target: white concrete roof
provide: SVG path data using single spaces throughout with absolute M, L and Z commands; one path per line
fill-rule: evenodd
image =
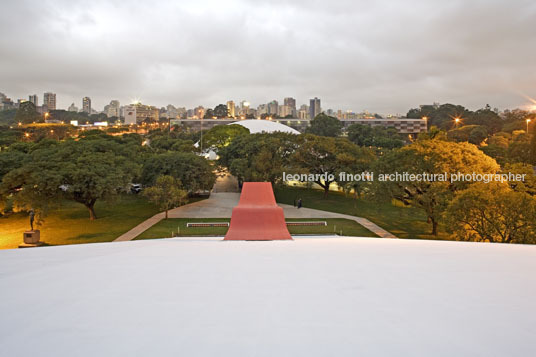
M 536 296 L 536 246 L 367 238 L 308 238 L 286 241 L 258 242 L 223 242 L 221 238 L 156 240 L 64 246 L 0 251 L 0 354 L 4 356 L 336 356 L 536 356 L 534 303 Z
M 234 125 L 236 124 L 241 125 L 249 129 L 251 134 L 264 132 L 268 133 L 277 132 L 282 132 L 294 134 L 300 134 L 300 132 L 286 125 L 269 120 L 262 120 L 254 119 L 252 120 L 243 120 L 228 124 L 229 125 Z

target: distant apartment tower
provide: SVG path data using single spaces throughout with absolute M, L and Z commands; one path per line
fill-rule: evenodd
M 82 100 L 82 111 L 87 113 L 90 114 L 91 114 L 91 99 L 88 97 L 84 97 Z
M 296 99 L 295 99 L 291 97 L 286 97 L 288 98 L 284 98 L 284 105 L 290 107 L 291 113 L 293 117 L 296 117 L 297 113 L 296 106 Z
M 29 95 L 29 101 L 35 105 L 36 108 L 38 105 L 38 96 L 34 94 L 35 95 Z
M 249 114 L 250 108 L 250 104 L 248 101 L 244 100 L 240 102 L 240 115 L 245 115 Z
M 279 111 L 279 106 L 277 100 L 270 101 L 267 105 L 268 114 L 271 115 L 278 115 Z
M 120 116 L 120 102 L 117 100 L 112 100 L 109 105 L 108 104 L 105 108 L 105 113 L 109 119 L 111 117 L 115 117 L 119 118 Z
M 298 112 L 298 119 L 304 119 L 302 120 L 309 119 L 310 119 L 309 114 L 309 107 L 305 104 L 301 106 Z
M 45 94 L 44 92 L 43 106 L 46 106 L 46 110 L 56 110 L 56 95 L 55 93 L 47 92 Z
M 125 124 L 138 124 L 146 120 L 153 121 L 159 121 L 159 109 L 153 106 L 145 105 L 139 103 L 135 103 L 124 107 L 124 114 Z
M 261 116 L 264 114 L 268 114 L 268 109 L 267 104 L 260 104 L 257 109 L 257 113 L 260 117 Z
M 231 117 L 232 118 L 236 116 L 235 109 L 235 105 L 234 101 L 230 100 L 232 101 L 227 101 L 228 118 L 229 117 Z
M 280 118 L 290 117 L 295 118 L 295 110 L 293 110 L 291 106 L 287 105 L 280 105 L 279 108 L 279 114 L 278 114 Z
M 309 110 L 310 119 L 314 119 L 317 115 L 321 113 L 321 102 L 319 98 L 315 97 L 314 99 L 310 99 L 310 103 Z
M 206 111 L 204 107 L 203 106 L 199 106 L 195 108 L 194 109 L 194 116 L 198 118 L 199 119 L 203 119 L 205 115 Z

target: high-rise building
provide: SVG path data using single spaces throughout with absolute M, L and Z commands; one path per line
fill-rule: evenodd
M 198 118 L 199 119 L 203 119 L 206 111 L 204 107 L 203 106 L 199 106 L 195 108 L 194 109 L 194 116 Z
M 117 100 L 112 100 L 109 105 L 106 106 L 104 111 L 108 118 L 113 117 L 120 117 L 120 102 Z
M 87 113 L 90 114 L 91 114 L 91 99 L 88 97 L 84 97 L 82 100 L 82 111 Z
M 277 100 L 273 100 L 267 104 L 268 114 L 271 115 L 278 115 L 279 110 L 278 109 L 278 105 L 279 107 Z
M 268 114 L 268 111 L 267 104 L 260 104 L 257 109 L 257 113 L 260 117 L 261 116 L 264 114 Z
M 249 114 L 250 104 L 248 101 L 244 100 L 240 102 L 240 115 L 245 115 Z
M 175 119 L 177 118 L 179 114 L 177 108 L 170 104 L 165 108 L 165 117 L 169 119 Z
M 286 97 L 288 98 L 284 98 L 284 105 L 290 107 L 291 113 L 293 117 L 296 117 L 297 110 L 296 109 L 296 99 L 295 99 L 291 97 Z
M 71 112 L 78 112 L 79 108 L 78 110 L 78 106 L 77 108 L 73 102 L 68 108 L 68 111 Z
M 301 106 L 298 112 L 298 118 L 301 119 L 305 120 L 306 119 L 310 119 L 309 114 L 309 107 L 305 104 Z
M 181 118 L 186 118 L 187 116 L 187 111 L 185 107 L 179 107 L 175 109 L 177 110 L 177 116 Z
M 47 92 L 44 94 L 43 106 L 46 106 L 46 110 L 56 110 L 56 95 L 55 93 Z
M 310 99 L 310 103 L 309 110 L 310 119 L 314 119 L 317 115 L 321 113 L 321 102 L 319 98 L 315 97 L 314 99 Z
M 230 117 L 232 118 L 236 116 L 235 113 L 235 105 L 234 101 L 230 100 L 231 101 L 227 101 L 228 117 Z
M 279 108 L 279 114 L 278 112 L 279 117 L 284 118 L 289 116 L 293 118 L 296 116 L 294 114 L 295 110 L 293 110 L 291 106 L 287 105 L 280 105 Z
M 138 124 L 146 120 L 153 121 L 159 121 L 159 109 L 153 106 L 145 105 L 138 102 L 124 107 L 124 112 L 125 124 Z
M 29 95 L 29 101 L 33 103 L 35 106 L 36 108 L 38 105 L 38 96 L 34 94 L 35 95 Z
M 2 93 L 0 93 L 0 110 L 4 110 L 13 109 L 15 106 L 12 100 Z

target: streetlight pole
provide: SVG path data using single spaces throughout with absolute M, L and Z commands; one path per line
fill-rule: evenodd
M 531 119 L 526 119 L 526 127 L 527 127 L 526 132 L 528 135 L 529 131 L 529 124 L 531 121 Z
M 201 117 L 200 119 L 201 121 L 200 120 L 200 125 L 201 131 L 200 129 L 201 134 L 200 139 L 200 146 L 201 154 L 203 154 L 203 117 Z

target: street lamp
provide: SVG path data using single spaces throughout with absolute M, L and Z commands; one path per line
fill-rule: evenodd
M 203 153 L 203 117 L 201 117 L 200 122 L 200 150 L 201 156 Z
M 455 124 L 456 129 L 458 125 L 458 123 L 459 123 L 461 119 L 459 117 L 455 117 L 457 118 L 454 118 Z
M 529 129 L 529 124 L 531 121 L 531 119 L 526 119 L 526 125 L 527 127 L 526 132 L 528 135 Z

